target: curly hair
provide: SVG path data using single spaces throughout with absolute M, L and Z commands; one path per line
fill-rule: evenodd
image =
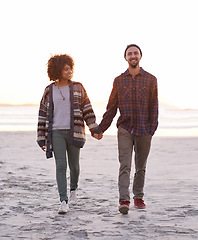
M 59 55 L 55 55 L 51 57 L 48 61 L 47 68 L 48 78 L 49 76 L 50 81 L 56 81 L 56 80 L 61 78 L 62 71 L 65 65 L 66 64 L 70 66 L 73 73 L 74 63 L 72 57 L 66 54 L 61 54 Z

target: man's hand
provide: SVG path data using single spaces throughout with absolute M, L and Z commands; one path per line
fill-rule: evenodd
M 103 133 L 102 132 L 98 134 L 94 133 L 93 136 L 95 138 L 98 140 L 102 139 L 103 137 Z

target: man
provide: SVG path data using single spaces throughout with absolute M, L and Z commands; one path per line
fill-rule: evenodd
M 118 144 L 119 160 L 120 164 L 118 186 L 119 184 L 119 203 L 120 201 L 119 211 L 123 214 L 127 214 L 129 210 L 130 200 L 130 195 L 129 191 L 132 154 L 133 148 L 135 153 L 135 172 L 133 186 L 134 202 L 135 208 L 145 208 L 145 204 L 143 198 L 144 194 L 143 191 L 145 179 L 145 174 L 147 159 L 150 150 L 151 140 L 158 126 L 158 100 L 157 81 L 156 77 L 145 71 L 138 65 L 142 57 L 142 52 L 139 46 L 132 44 L 127 46 L 124 53 L 124 57 L 128 64 L 128 69 L 114 80 L 113 87 L 109 100 L 106 111 L 100 124 L 99 123 L 98 132 L 94 136 L 99 139 L 103 133 L 111 124 L 117 112 L 117 108 L 121 112 L 117 122 L 118 132 Z

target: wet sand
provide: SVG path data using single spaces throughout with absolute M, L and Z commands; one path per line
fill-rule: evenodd
M 98 239 L 131 239 L 135 240 L 144 239 L 182 240 L 198 239 L 198 181 L 198 138 L 179 138 L 153 137 L 152 148 L 148 159 L 145 188 L 145 202 L 148 206 L 143 210 L 137 210 L 131 203 L 129 214 L 124 216 L 118 212 L 118 191 L 117 180 L 118 176 L 117 141 L 116 136 L 105 136 L 100 142 L 87 135 L 87 141 L 85 146 L 81 151 L 80 163 L 81 169 L 78 192 L 78 203 L 74 206 L 70 206 L 68 214 L 60 215 L 56 212 L 60 206 L 55 177 L 55 168 L 54 159 L 46 160 L 45 156 L 36 143 L 36 132 L 0 132 L 0 239 Z M 131 176 L 131 179 L 134 173 L 134 161 Z

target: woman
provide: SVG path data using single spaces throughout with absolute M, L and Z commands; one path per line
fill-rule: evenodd
M 66 55 L 56 55 L 50 58 L 48 62 L 48 70 L 47 68 L 49 79 L 54 82 L 46 87 L 40 103 L 37 134 L 37 141 L 42 150 L 46 151 L 46 157 L 51 159 L 53 150 L 56 164 L 56 177 L 61 204 L 58 212 L 62 214 L 66 213 L 68 209 L 67 182 L 66 174 L 67 166 L 67 157 L 70 170 L 70 203 L 76 203 L 76 190 L 78 186 L 79 172 L 79 158 L 80 148 L 82 148 L 85 142 L 85 131 L 84 120 L 93 136 L 93 132 L 97 127 L 95 114 L 94 113 L 90 101 L 82 84 L 78 82 L 71 81 L 73 73 L 74 61 L 70 56 L 65 54 Z

